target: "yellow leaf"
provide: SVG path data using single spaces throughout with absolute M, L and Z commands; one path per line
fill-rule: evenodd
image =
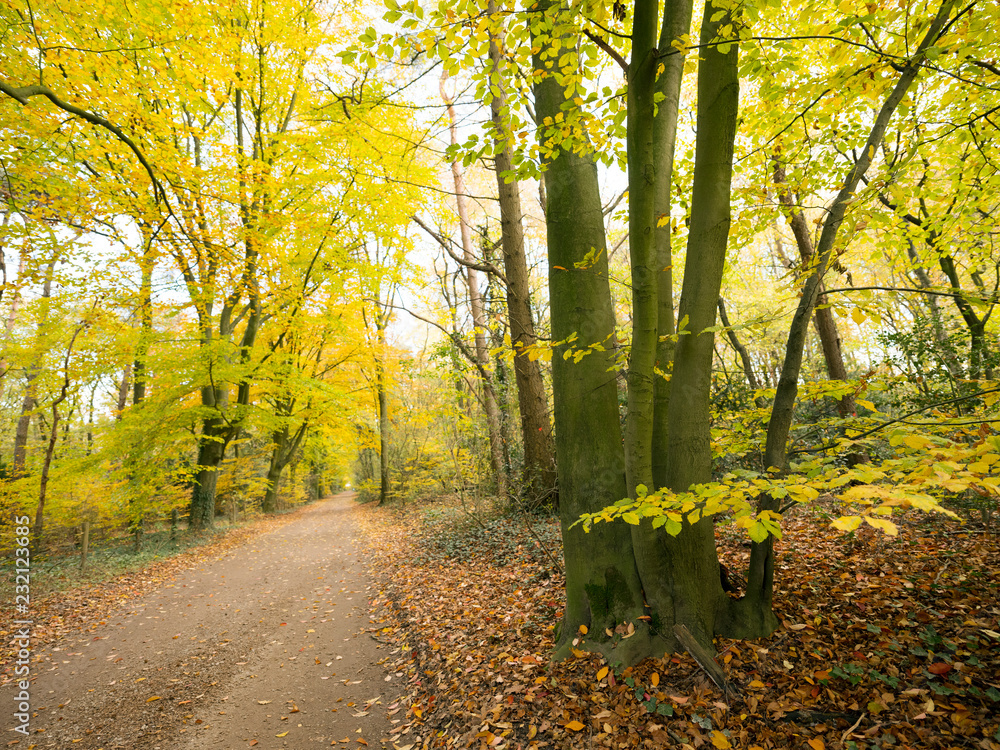
M 832 525 L 839 530 L 850 532 L 855 530 L 861 525 L 861 518 L 857 516 L 844 516 L 833 521 Z
M 930 441 L 923 437 L 915 435 L 909 435 L 903 438 L 903 443 L 909 447 L 916 450 L 920 450 L 926 447 L 930 444 Z
M 865 321 L 866 317 L 865 312 L 858 307 L 855 307 L 852 311 L 851 316 L 855 323 L 860 326 Z
M 825 750 L 825 745 L 824 741 L 820 738 L 814 738 L 807 741 L 808 745 L 814 750 Z
M 713 746 L 721 750 L 727 750 L 733 746 L 725 735 L 720 730 L 713 730 L 711 738 Z
M 573 731 L 579 731 L 585 728 L 585 725 L 580 722 L 576 720 L 574 720 L 564 725 L 566 729 Z
M 887 519 L 865 516 L 864 519 L 869 525 L 884 532 L 889 536 L 895 536 L 899 533 L 896 525 Z
M 276 735 L 276 737 L 281 738 L 287 736 L 288 732 L 287 730 L 286 732 L 280 733 Z
M 609 672 L 609 668 L 606 666 L 599 670 L 597 674 L 597 678 L 599 681 L 605 678 Z
M 588 627 L 584 624 L 579 625 L 579 630 L 580 634 L 585 635 L 588 633 Z
M 149 698 L 148 698 L 146 702 L 150 702 L 154 701 L 159 700 L 162 698 L 159 696 L 153 696 Z
M 534 738 L 537 734 L 537 727 L 534 725 L 530 725 L 528 732 L 528 739 L 530 740 Z
M 655 687 L 659 685 L 659 674 L 654 671 L 650 678 L 651 685 Z
M 670 219 L 669 215 L 663 214 L 658 218 L 657 223 L 657 228 L 665 227 L 669 223 Z

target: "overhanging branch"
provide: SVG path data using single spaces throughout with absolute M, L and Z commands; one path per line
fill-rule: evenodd
M 83 119 L 92 124 L 105 129 L 112 133 L 132 151 L 145 169 L 154 187 L 154 196 L 158 202 L 161 197 L 166 201 L 166 193 L 156 177 L 153 168 L 135 142 L 117 126 L 101 116 L 64 101 L 49 88 L 41 84 L 37 84 L 20 87 L 14 87 L 0 80 L 0 91 L 27 107 L 30 98 L 37 96 L 43 96 L 58 108 Z

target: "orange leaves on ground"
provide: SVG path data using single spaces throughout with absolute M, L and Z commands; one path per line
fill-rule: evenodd
M 758 641 L 717 641 L 718 659 L 742 697 L 723 697 L 686 653 L 648 660 L 615 674 L 601 655 L 583 650 L 603 640 L 604 623 L 579 634 L 573 659 L 547 663 L 564 605 L 563 580 L 521 521 L 487 520 L 485 532 L 455 508 L 453 523 L 433 525 L 425 509 L 411 505 L 400 516 L 369 508 L 362 519 L 371 544 L 372 602 L 378 637 L 398 650 L 387 664 L 407 687 L 406 704 L 423 708 L 392 729 L 393 736 L 429 736 L 431 748 L 499 747 L 576 748 L 584 740 L 595 748 L 638 750 L 645 747 L 740 748 L 763 750 L 888 745 L 943 750 L 959 742 L 995 750 L 1000 692 L 987 676 L 1000 673 L 1000 657 L 993 634 L 1000 632 L 1000 613 L 994 609 L 1000 590 L 1000 543 L 996 538 L 959 532 L 940 521 L 916 523 L 909 515 L 895 516 L 900 534 L 889 539 L 865 525 L 845 538 L 823 523 L 792 512 L 776 550 L 775 612 L 784 624 L 771 638 Z M 720 551 L 729 570 L 745 570 L 748 553 L 739 537 L 720 527 Z M 533 532 L 559 558 L 558 523 L 532 520 Z M 629 622 L 606 627 L 612 636 L 625 638 Z M 446 516 L 449 503 L 436 501 L 433 518 Z

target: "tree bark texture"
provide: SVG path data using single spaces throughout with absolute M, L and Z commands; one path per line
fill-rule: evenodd
M 657 297 L 657 324 L 656 367 L 653 378 L 652 473 L 653 488 L 665 487 L 667 479 L 667 419 L 670 387 L 668 377 L 672 367 L 675 344 L 673 337 L 675 333 L 671 212 L 672 208 L 671 192 L 678 116 L 685 55 L 671 45 L 674 41 L 690 33 L 694 0 L 681 0 L 665 4 L 658 45 L 659 61 L 664 66 L 655 81 L 656 93 L 663 95 L 653 124 L 654 176 L 655 200 L 654 204 L 655 270 Z
M 808 323 L 820 292 L 824 273 L 833 255 L 838 234 L 850 203 L 855 200 L 858 186 L 870 167 L 873 156 L 880 147 L 892 115 L 917 78 L 928 47 L 934 45 L 944 30 L 957 3 L 953 0 L 944 0 L 914 53 L 902 68 L 899 78 L 885 99 L 856 162 L 845 177 L 841 188 L 828 210 L 815 252 L 816 257 L 805 283 L 790 326 L 783 362 L 768 427 L 764 458 L 765 467 L 784 470 L 787 463 L 787 443 L 792 423 Z M 744 600 L 750 608 L 770 607 L 773 596 L 774 545 L 772 536 L 752 546 L 747 591 Z M 777 511 L 778 501 L 768 494 L 758 498 L 758 511 Z
M 821 279 L 814 314 L 814 324 L 821 343 L 828 375 L 831 380 L 847 381 L 848 377 L 842 351 L 840 336 L 832 309 L 827 305 L 823 293 L 825 289 Z M 815 260 L 815 249 L 806 219 L 802 211 L 796 206 L 789 188 L 783 166 L 776 160 L 774 166 L 774 180 L 777 190 L 779 201 L 783 207 L 798 249 L 802 268 L 807 272 L 811 265 Z M 840 417 L 844 418 L 854 415 L 856 411 L 854 394 L 847 394 L 838 401 L 837 409 Z
M 507 304 L 524 453 L 523 484 L 529 504 L 535 506 L 555 497 L 556 479 L 553 442 L 547 397 L 538 360 L 530 360 L 527 349 L 537 343 L 530 301 L 529 275 L 525 254 L 519 182 L 510 175 L 513 165 L 509 128 L 504 122 L 506 111 L 506 96 L 500 74 L 501 55 L 495 32 L 490 33 L 490 62 L 498 83 L 491 103 L 491 115 L 496 146 L 495 165 L 501 220 L 501 239 L 507 283 L 506 292 Z M 498 18 L 494 0 L 488 0 L 487 10 L 493 19 Z
M 552 337 L 562 343 L 575 333 L 578 338 L 571 344 L 558 344 L 552 356 L 556 452 L 560 493 L 560 513 L 566 568 L 566 609 L 556 645 L 556 657 L 566 656 L 580 625 L 586 625 L 595 638 L 622 622 L 635 621 L 644 611 L 640 583 L 632 554 L 629 531 L 623 524 L 599 524 L 588 534 L 573 524 L 583 512 L 594 511 L 625 497 L 626 489 L 613 353 L 614 321 L 608 273 L 605 235 L 596 164 L 584 154 L 547 146 L 546 121 L 553 122 L 567 99 L 562 75 L 555 58 L 539 54 L 557 39 L 572 46 L 575 41 L 562 30 L 561 7 L 545 0 L 537 6 L 540 13 L 533 26 L 534 66 L 535 103 L 543 152 L 547 153 L 544 173 Z M 596 348 L 577 362 L 562 357 L 566 350 L 584 348 L 594 344 Z M 594 250 L 594 262 L 577 267 Z M 648 654 L 648 643 L 635 656 Z M 624 644 L 640 641 L 638 634 Z M 596 645 L 607 650 L 612 644 Z
M 658 60 L 655 35 L 658 18 L 658 3 L 654 0 L 635 0 L 633 21 L 632 57 L 628 70 L 627 105 L 628 196 L 629 202 L 629 245 L 632 291 L 632 332 L 628 371 L 628 401 L 625 428 L 626 475 L 629 495 L 634 497 L 638 485 L 652 489 L 653 382 L 658 340 L 657 328 L 658 316 L 654 205 L 656 197 L 655 186 L 656 156 L 654 149 L 654 85 Z
M 490 368 L 490 357 L 486 334 L 488 326 L 484 303 L 480 292 L 478 271 L 470 265 L 465 265 L 465 271 L 470 307 L 474 328 L 475 354 L 479 367 L 490 452 L 490 465 L 499 496 L 506 496 L 508 489 L 504 467 L 504 446 L 501 425 L 502 419 Z M 467 205 L 467 192 L 460 164 L 454 159 L 451 164 L 464 260 L 469 264 L 476 262 Z M 456 117 L 451 98 L 446 94 L 445 85 L 448 72 L 443 72 L 440 84 L 440 95 L 446 106 L 449 119 L 450 138 L 452 145 L 457 145 Z

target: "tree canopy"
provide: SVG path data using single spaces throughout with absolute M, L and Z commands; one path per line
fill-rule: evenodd
M 1000 6 L 975 0 L 902 0 L 897 3 L 713 0 L 706 3 L 559 1 L 428 3 L 417 0 L 351 7 L 314 0 L 250 0 L 225 6 L 199 0 L 42 4 L 13 0 L 0 9 L 0 262 L 5 333 L 0 351 L 4 512 L 31 514 L 36 548 L 90 519 L 127 527 L 140 545 L 143 531 L 179 509 L 196 532 L 226 515 L 276 511 L 347 485 L 384 504 L 445 492 L 497 495 L 511 507 L 559 511 L 568 597 L 556 655 L 585 643 L 621 665 L 719 636 L 757 637 L 773 631 L 774 542 L 790 507 L 813 507 L 845 533 L 866 525 L 892 535 L 901 511 L 993 514 L 1000 488 L 998 293 Z M 717 526 L 743 529 L 752 545 L 744 597 L 729 596 L 716 549 Z

